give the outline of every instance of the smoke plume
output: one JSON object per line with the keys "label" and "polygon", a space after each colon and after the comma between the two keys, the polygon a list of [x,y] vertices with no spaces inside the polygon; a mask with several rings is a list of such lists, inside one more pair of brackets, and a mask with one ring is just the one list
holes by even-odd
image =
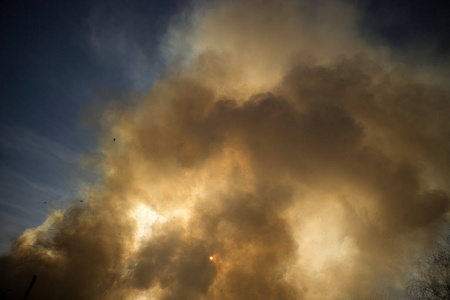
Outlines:
{"label": "smoke plume", "polygon": [[84,202],[74,203],[67,211],[53,213],[42,226],[26,231],[13,247],[11,254],[0,259],[0,292],[11,289],[7,297],[21,298],[34,274],[38,277],[29,299],[358,299],[381,295],[400,295],[404,287],[409,263],[432,245],[436,234],[448,219],[450,160],[450,94],[446,89],[430,82],[421,81],[404,66],[400,67],[390,61],[385,50],[371,47],[357,34],[358,10],[350,5],[336,2],[294,1],[250,1],[217,2],[193,6],[190,11],[175,18],[164,41],[167,56],[173,59],[166,71],[147,94],[125,105],[111,104],[103,114],[100,144],[102,181],[86,189]]}

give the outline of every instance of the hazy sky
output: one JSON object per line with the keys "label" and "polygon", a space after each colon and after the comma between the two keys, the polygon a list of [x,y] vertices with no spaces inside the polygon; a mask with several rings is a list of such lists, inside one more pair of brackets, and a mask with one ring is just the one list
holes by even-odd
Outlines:
{"label": "hazy sky", "polygon": [[38,279],[30,299],[121,299],[300,299],[358,299],[374,294],[382,296],[402,296],[411,264],[433,246],[434,238],[448,221],[450,160],[450,94],[448,86],[450,54],[450,10],[440,1],[173,1],[3,1],[0,10],[0,132],[0,249],[4,255],[0,261],[0,292],[13,299],[21,297],[34,273]]}

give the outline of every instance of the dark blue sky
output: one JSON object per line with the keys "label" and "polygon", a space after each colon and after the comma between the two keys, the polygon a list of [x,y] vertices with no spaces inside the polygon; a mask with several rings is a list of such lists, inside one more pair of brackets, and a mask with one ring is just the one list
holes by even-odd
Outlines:
{"label": "dark blue sky", "polygon": [[[0,7],[0,102],[0,251],[5,252],[14,237],[26,228],[41,224],[49,210],[67,207],[70,202],[76,200],[76,189],[79,182],[87,178],[78,165],[79,156],[95,149],[95,137],[91,129],[80,125],[80,112],[90,103],[100,103],[115,98],[120,99],[123,90],[146,90],[158,75],[165,62],[159,46],[171,16],[182,8],[184,1],[89,1],[23,0],[19,1],[3,1]],[[450,14],[445,1],[415,1],[356,1],[363,11],[363,18],[360,23],[361,33],[376,44],[389,44],[394,50],[427,43],[434,46],[426,53],[418,53],[417,61],[449,61],[450,33]]]}
{"label": "dark blue sky", "polygon": [[12,239],[26,228],[38,225],[43,221],[49,210],[66,207],[75,198],[77,184],[87,176],[78,167],[79,155],[93,150],[95,146],[94,135],[90,129],[80,125],[80,113],[87,105],[121,97],[121,92],[128,89],[142,90],[148,88],[164,63],[159,52],[160,40],[165,31],[171,15],[177,10],[176,1],[108,1],[101,4],[97,1],[50,1],[18,1],[2,2],[0,10],[0,115],[0,251],[6,250]]}

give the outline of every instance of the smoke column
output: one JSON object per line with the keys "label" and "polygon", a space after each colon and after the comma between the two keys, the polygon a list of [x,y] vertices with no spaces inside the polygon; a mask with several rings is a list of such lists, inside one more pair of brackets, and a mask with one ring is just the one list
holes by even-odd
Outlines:
{"label": "smoke column", "polygon": [[111,103],[103,114],[99,147],[103,179],[96,185],[85,188],[85,198],[65,211],[52,214],[42,226],[26,231],[13,247],[11,254],[0,259],[0,292],[11,289],[7,296],[13,299],[22,297],[34,273],[38,278],[29,299],[356,299],[402,295],[411,262],[432,246],[436,235],[448,219],[450,160],[450,96],[448,90],[391,62],[385,50],[372,48],[359,36],[356,27],[359,11],[348,4],[324,1],[320,6],[311,1],[265,1],[249,0],[197,4],[175,18],[164,41],[167,56],[172,59],[164,73],[147,94],[122,105]]}

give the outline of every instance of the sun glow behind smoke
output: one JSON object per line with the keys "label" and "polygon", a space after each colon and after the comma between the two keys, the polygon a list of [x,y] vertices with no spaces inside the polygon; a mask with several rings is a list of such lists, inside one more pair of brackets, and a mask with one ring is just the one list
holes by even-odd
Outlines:
{"label": "sun glow behind smoke", "polygon": [[142,242],[146,239],[151,238],[152,230],[152,226],[163,223],[168,219],[158,214],[153,210],[149,207],[142,203],[139,203],[134,210],[131,211],[131,215],[136,221],[137,228],[135,232],[137,245]]}

